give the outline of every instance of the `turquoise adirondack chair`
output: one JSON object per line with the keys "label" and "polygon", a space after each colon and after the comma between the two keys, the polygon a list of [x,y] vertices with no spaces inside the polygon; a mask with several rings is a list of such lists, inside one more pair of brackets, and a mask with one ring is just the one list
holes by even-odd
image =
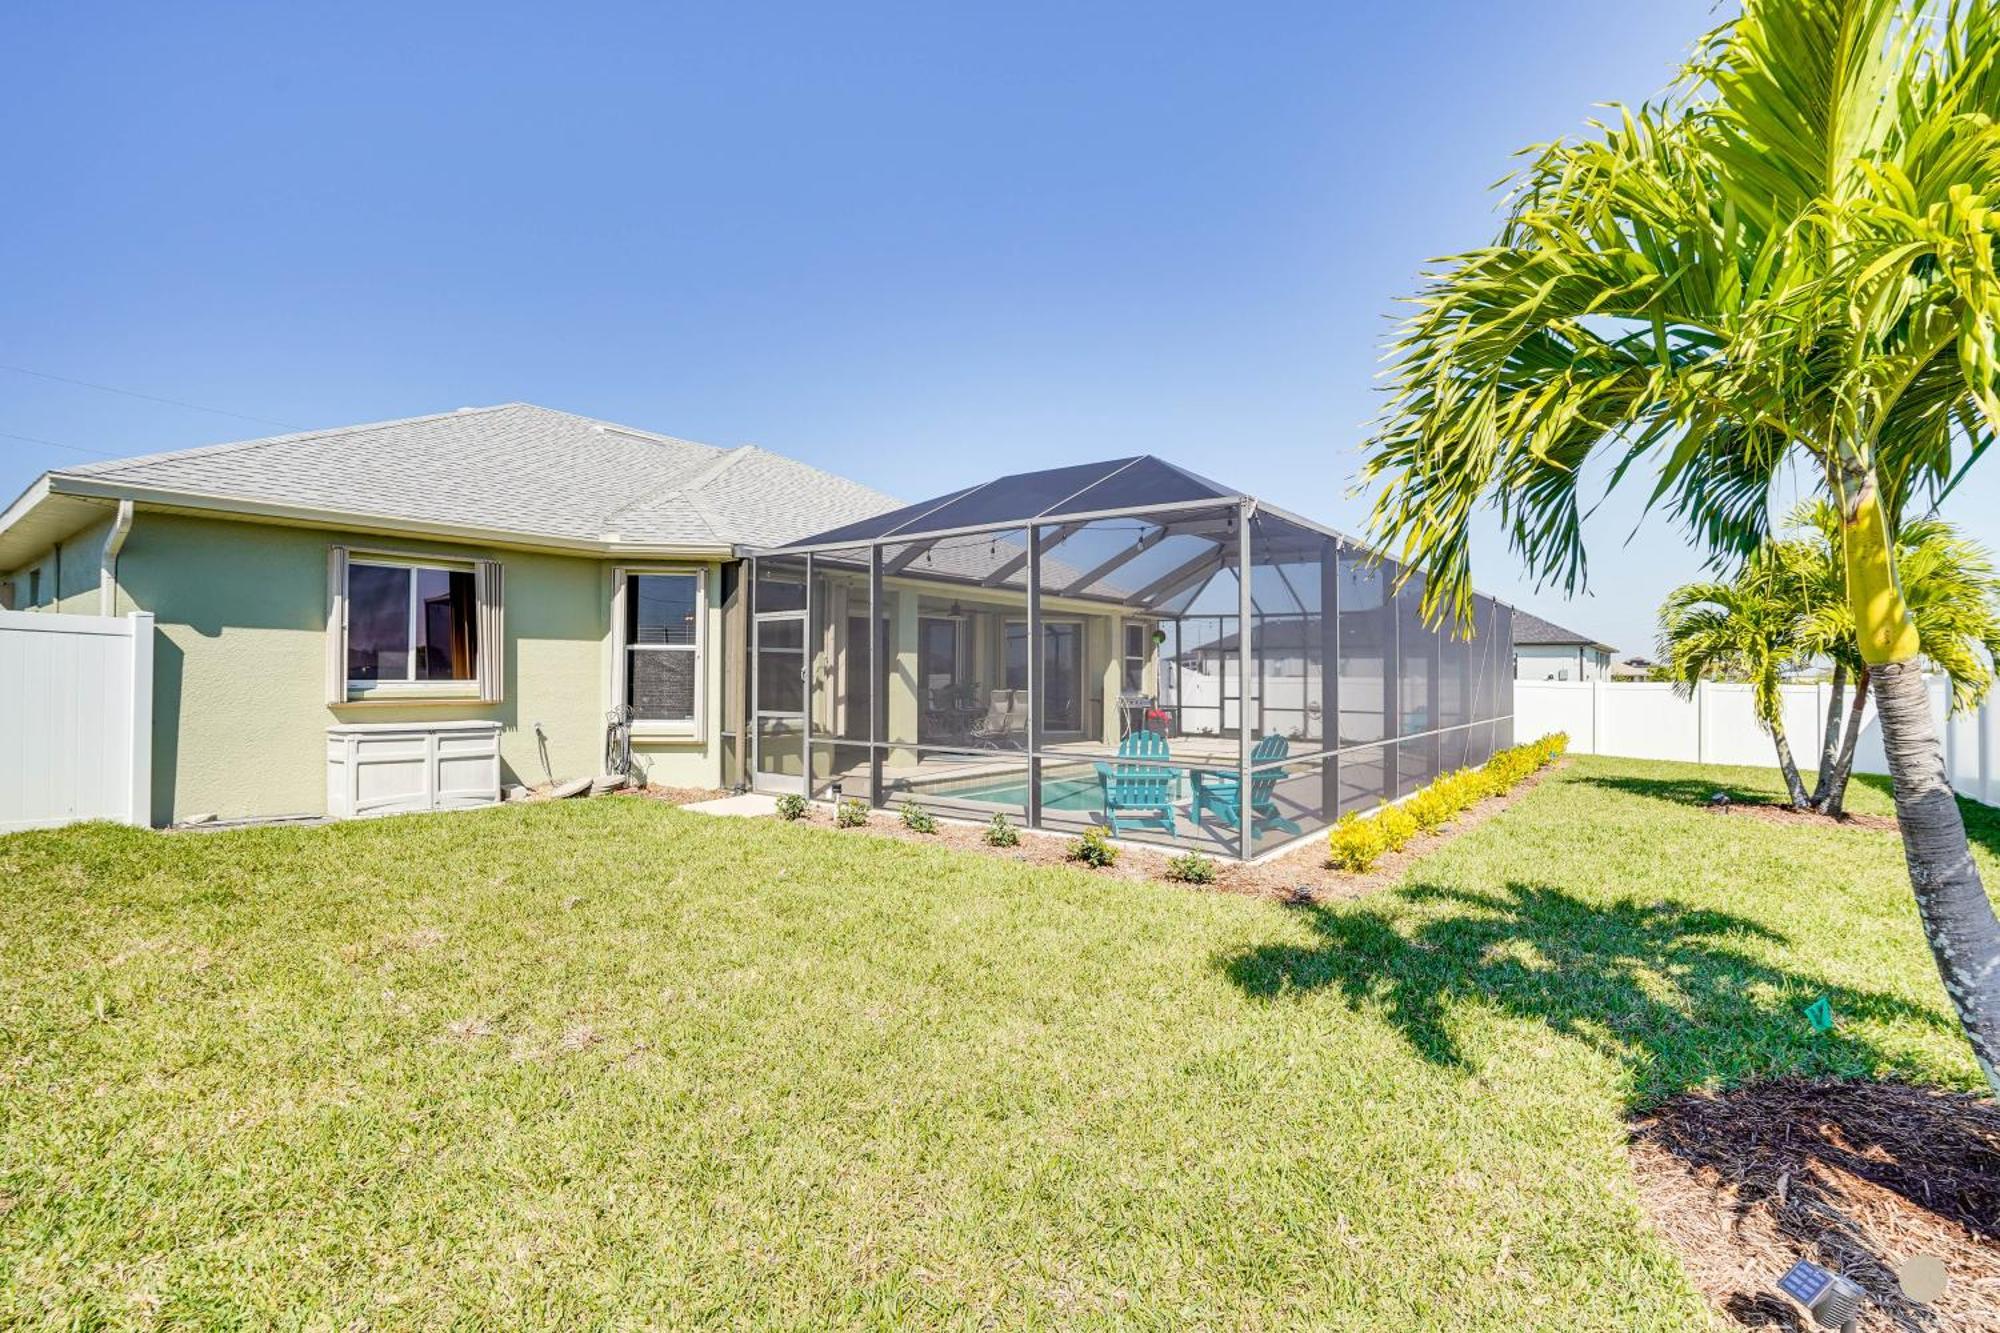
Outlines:
{"label": "turquoise adirondack chair", "polygon": [[1117,761],[1096,763],[1106,821],[1114,837],[1121,833],[1121,823],[1163,828],[1170,836],[1175,830],[1175,819],[1171,799],[1177,771],[1163,762],[1170,756],[1167,741],[1156,732],[1140,731],[1127,735],[1119,744]]}
{"label": "turquoise adirondack chair", "polygon": [[[1237,774],[1197,769],[1193,775],[1192,818],[1199,829],[1205,810],[1230,827],[1239,827],[1241,823],[1240,779]],[[1271,828],[1298,836],[1302,831],[1299,825],[1281,813],[1275,801],[1275,788],[1283,773],[1280,768],[1261,772],[1253,771],[1250,784],[1250,804],[1253,820],[1252,836]],[[1290,745],[1284,735],[1270,734],[1260,740],[1252,750],[1251,759],[1254,767],[1285,759]]]}

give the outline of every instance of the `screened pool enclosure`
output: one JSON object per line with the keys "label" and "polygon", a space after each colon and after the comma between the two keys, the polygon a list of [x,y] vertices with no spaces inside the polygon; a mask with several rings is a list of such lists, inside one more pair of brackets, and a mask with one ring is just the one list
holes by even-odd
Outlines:
{"label": "screened pool enclosure", "polygon": [[754,787],[896,807],[909,800],[943,815],[984,820],[998,812],[1029,826],[1065,830],[1104,823],[1119,837],[1248,858],[1324,829],[1344,811],[1371,809],[1512,742],[1511,610],[1481,596],[1469,638],[1423,626],[1416,582],[1392,594],[1396,569],[1353,540],[1148,456],[1004,477],[754,555],[727,604],[737,682],[725,681],[727,753]]}

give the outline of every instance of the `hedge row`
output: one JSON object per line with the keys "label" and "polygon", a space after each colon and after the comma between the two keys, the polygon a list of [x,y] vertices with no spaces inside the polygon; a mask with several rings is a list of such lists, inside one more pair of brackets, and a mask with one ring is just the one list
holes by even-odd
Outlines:
{"label": "hedge row", "polygon": [[1352,812],[1340,818],[1329,833],[1330,865],[1356,873],[1368,871],[1380,857],[1402,847],[1418,835],[1439,829],[1464,810],[1486,797],[1503,794],[1537,771],[1556,761],[1566,750],[1568,739],[1565,733],[1553,733],[1533,742],[1498,751],[1479,768],[1462,769],[1443,775],[1400,804],[1387,806],[1366,817]]}

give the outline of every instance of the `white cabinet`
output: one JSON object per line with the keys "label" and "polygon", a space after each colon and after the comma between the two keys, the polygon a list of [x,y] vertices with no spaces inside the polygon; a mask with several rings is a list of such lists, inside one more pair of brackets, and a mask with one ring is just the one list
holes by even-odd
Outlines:
{"label": "white cabinet", "polygon": [[473,807],[498,802],[500,793],[499,722],[341,723],[327,728],[327,812],[337,818]]}

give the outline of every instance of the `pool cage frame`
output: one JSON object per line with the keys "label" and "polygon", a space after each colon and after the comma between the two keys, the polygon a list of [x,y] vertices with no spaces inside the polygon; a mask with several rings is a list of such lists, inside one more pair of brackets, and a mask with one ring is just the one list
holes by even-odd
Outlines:
{"label": "pool cage frame", "polygon": [[[1042,798],[1049,770],[1114,760],[1116,738],[1100,738],[1100,750],[1052,745],[1047,727],[1045,575],[1049,552],[1091,525],[1110,520],[1157,521],[1163,533],[1194,518],[1229,529],[1199,572],[1175,571],[1195,589],[1177,613],[1161,612],[1130,591],[1116,590],[1096,596],[1116,627],[1132,622],[1173,625],[1176,648],[1184,647],[1186,621],[1235,622],[1234,642],[1220,632],[1207,649],[1232,659],[1218,696],[1215,741],[1227,741],[1232,678],[1236,719],[1234,755],[1167,761],[1186,778],[1196,770],[1234,780],[1240,800],[1232,844],[1215,836],[1165,839],[1168,847],[1222,852],[1245,862],[1317,834],[1349,809],[1368,809],[1409,795],[1416,772],[1426,779],[1461,763],[1475,763],[1510,743],[1513,706],[1512,607],[1478,595],[1469,641],[1483,643],[1490,702],[1480,715],[1439,725],[1440,647],[1452,630],[1421,630],[1430,694],[1421,729],[1405,730],[1408,714],[1396,706],[1403,689],[1405,616],[1421,593],[1420,575],[1396,591],[1396,564],[1353,538],[1250,497],[1212,490],[1211,494],[1150,503],[1067,511],[1058,504],[1009,520],[925,529],[921,511],[945,508],[964,491],[912,508],[918,516],[869,537],[851,535],[856,525],[792,545],[749,551],[738,585],[745,606],[741,688],[747,688],[747,707],[738,706],[736,763],[755,785],[802,791],[808,798],[858,799],[879,810],[897,798],[885,776],[885,758],[893,753],[967,755],[966,745],[926,743],[919,733],[890,737],[889,677],[896,654],[913,652],[911,644],[892,644],[889,581],[903,579],[994,589],[1023,594],[1026,719],[1020,746],[993,752],[1020,766],[1025,778],[1023,821],[1028,828],[1077,828],[1074,819],[1050,819]],[[820,690],[842,691],[841,681],[821,682],[818,660],[827,609],[814,602],[829,570],[858,581],[866,548],[867,717],[865,739],[817,728]],[[1301,645],[1318,653],[1320,737],[1318,749],[1259,765],[1253,761],[1270,697],[1259,648],[1271,624],[1297,621]],[[1387,640],[1375,646],[1382,711],[1381,735],[1345,741],[1341,595],[1348,566],[1380,570],[1381,612]],[[1320,795],[1314,825],[1276,843],[1263,839],[1247,799],[1260,772],[1320,768]],[[964,539],[989,540],[1008,555],[976,581],[907,575],[914,553]],[[1319,553],[1319,592],[1316,608],[1306,610],[1279,562],[1258,563],[1259,535]],[[796,741],[780,739],[788,759],[795,743],[800,785],[791,789],[775,767],[767,772],[765,713],[759,710],[770,684],[789,705],[770,716],[799,716]],[[795,711],[788,692],[760,639],[766,625],[787,620],[798,626],[799,681]],[[1344,762],[1372,754],[1382,778],[1349,801],[1339,778]],[[1301,604],[1298,611],[1271,611],[1257,605],[1267,564]],[[1206,591],[1226,576],[1235,578],[1234,609],[1189,611]],[[1160,638],[1152,637],[1156,704],[1168,664]],[[866,749],[865,777],[859,764],[842,771],[839,751]],[[1103,572],[1099,567],[1080,574],[1065,569],[1067,593]],[[758,598],[779,587],[787,589],[779,605],[759,606]],[[1311,716],[1310,685],[1301,684],[1302,719]],[[1120,553],[1101,563],[1114,569],[1137,558]],[[1179,689],[1184,654],[1177,651],[1172,674]],[[981,813],[947,808],[938,812],[976,819]],[[920,787],[906,794],[924,804]]]}

